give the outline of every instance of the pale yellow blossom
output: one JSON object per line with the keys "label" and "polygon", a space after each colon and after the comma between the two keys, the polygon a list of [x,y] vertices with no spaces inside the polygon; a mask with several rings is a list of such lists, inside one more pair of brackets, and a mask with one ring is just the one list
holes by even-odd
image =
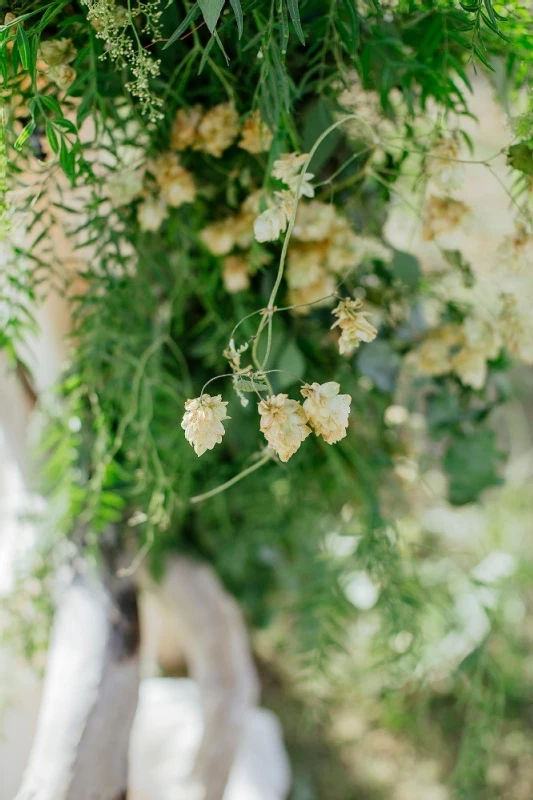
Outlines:
{"label": "pale yellow blossom", "polygon": [[282,462],[287,462],[290,458],[299,448],[302,442],[310,435],[311,431],[307,424],[307,419],[305,411],[297,401],[288,398],[287,394],[280,393],[261,400],[257,406],[261,417],[260,427],[269,445],[278,455]]}
{"label": "pale yellow blossom", "polygon": [[296,307],[292,309],[293,314],[307,315],[315,308],[331,305],[333,301],[336,286],[334,278],[325,271],[322,271],[313,283],[299,288],[290,288],[288,294],[288,304]]}
{"label": "pale yellow blossom", "polygon": [[196,105],[188,109],[178,109],[174,118],[171,135],[171,148],[178,151],[182,151],[193,146],[197,138],[197,131],[204,111],[200,105]]}
{"label": "pale yellow blossom", "polygon": [[140,169],[125,168],[116,171],[112,174],[107,183],[107,193],[111,202],[114,207],[121,207],[130,203],[141,194],[143,187],[143,173]]}
{"label": "pale yellow blossom", "polygon": [[70,64],[77,55],[77,51],[70,38],[62,38],[60,39],[50,39],[41,42],[39,52],[40,57],[45,61],[48,67],[57,67],[61,65]]}
{"label": "pale yellow blossom", "polygon": [[196,140],[192,148],[207,153],[216,157],[221,157],[224,151],[232,145],[239,132],[239,126],[238,115],[232,103],[218,104],[204,114],[198,126]]}
{"label": "pale yellow blossom", "polygon": [[441,188],[448,191],[458,188],[462,184],[464,176],[464,165],[456,160],[461,158],[461,147],[458,134],[452,134],[440,137],[433,148],[432,148],[426,161],[426,168],[429,175],[435,183]]}
{"label": "pale yellow blossom", "polygon": [[277,178],[288,186],[292,193],[296,193],[299,186],[298,199],[304,196],[310,198],[314,197],[314,189],[310,183],[314,175],[310,173],[301,174],[301,168],[308,158],[308,154],[301,154],[292,153],[282,155],[279,159],[274,162],[272,173],[273,177]]}
{"label": "pale yellow blossom", "polygon": [[450,373],[452,369],[452,349],[456,351],[464,340],[459,325],[447,324],[430,332],[425,340],[415,351],[413,359],[417,373],[425,376],[432,377]]}
{"label": "pale yellow blossom", "polygon": [[153,166],[153,171],[161,192],[161,196],[165,202],[172,207],[176,208],[186,203],[192,203],[196,195],[196,190],[193,175],[182,166],[177,155],[173,153],[165,153],[157,158]]}
{"label": "pale yellow blossom", "polygon": [[219,256],[228,254],[235,245],[235,236],[231,225],[228,219],[224,219],[207,226],[201,231],[200,236],[202,240],[211,253]]}
{"label": "pale yellow blossom", "polygon": [[328,246],[323,243],[306,243],[294,242],[290,247],[288,252],[286,277],[289,287],[296,289],[301,289],[314,283],[323,273],[323,266]]}
{"label": "pale yellow blossom", "polygon": [[252,114],[245,122],[242,129],[241,138],[238,144],[243,149],[250,153],[255,154],[261,153],[269,150],[272,142],[273,136],[266,124],[263,120],[259,111],[255,110]]}
{"label": "pale yellow blossom", "polygon": [[423,240],[428,241],[459,226],[469,212],[469,207],[463,202],[450,197],[443,197],[432,194],[429,198],[424,210],[424,222],[422,230],[422,236]]}
{"label": "pale yellow blossom", "polygon": [[505,237],[497,252],[503,267],[509,269],[511,272],[519,274],[527,271],[530,275],[533,270],[533,236],[527,232],[523,225],[518,225],[514,234]]}
{"label": "pale yellow blossom", "polygon": [[139,204],[137,211],[137,219],[141,230],[154,232],[158,230],[168,214],[168,209],[166,204],[160,198],[154,197],[149,197]]}
{"label": "pale yellow blossom", "polygon": [[46,71],[46,75],[61,91],[67,91],[75,80],[77,74],[74,68],[67,64],[59,64],[61,65],[51,67]]}
{"label": "pale yellow blossom", "polygon": [[311,203],[299,203],[293,231],[293,237],[298,240],[303,241],[321,241],[328,238],[338,218],[337,212],[335,206],[331,204],[327,204],[314,199]]}
{"label": "pale yellow blossom", "polygon": [[290,203],[284,192],[275,192],[275,204],[261,213],[255,220],[253,226],[254,234],[256,241],[261,242],[274,241],[278,239],[281,233],[286,230],[291,211]]}
{"label": "pale yellow blossom", "polygon": [[337,318],[332,328],[339,326],[341,333],[339,340],[339,351],[341,355],[351,355],[359,346],[363,342],[369,343],[376,338],[378,331],[366,318],[369,312],[362,310],[363,302],[359,299],[353,299],[347,298],[341,301],[332,312]]}
{"label": "pale yellow blossom", "polygon": [[248,263],[244,258],[236,256],[228,256],[224,259],[223,266],[222,275],[224,286],[229,293],[236,293],[248,289],[250,284],[250,278],[248,270]]}
{"label": "pale yellow blossom", "polygon": [[306,384],[301,389],[301,394],[306,398],[303,404],[303,408],[307,416],[309,424],[314,428],[316,434],[322,436],[327,443],[333,444],[343,439],[346,435],[350,410],[351,397],[347,394],[339,395],[340,385],[335,382],[329,382],[322,384],[314,383],[310,385]]}
{"label": "pale yellow blossom", "polygon": [[225,432],[222,422],[229,418],[226,413],[227,407],[227,401],[222,401],[221,394],[213,397],[205,393],[201,397],[185,401],[185,413],[181,425],[185,432],[186,439],[194,448],[196,453],[199,457],[208,450],[213,449],[215,445],[220,443]]}

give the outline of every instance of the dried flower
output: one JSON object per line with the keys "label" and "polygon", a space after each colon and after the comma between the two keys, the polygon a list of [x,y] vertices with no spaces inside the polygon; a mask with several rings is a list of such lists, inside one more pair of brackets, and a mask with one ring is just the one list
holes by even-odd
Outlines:
{"label": "dried flower", "polygon": [[332,304],[336,286],[334,278],[329,274],[322,270],[315,281],[311,284],[298,288],[290,288],[288,295],[288,304],[295,307],[291,310],[295,314],[306,315],[312,310],[311,306],[316,307],[322,307]]}
{"label": "dried flower", "polygon": [[261,116],[260,112],[256,109],[252,114],[245,122],[242,129],[241,138],[238,144],[243,149],[250,153],[255,154],[269,150],[272,142],[273,136]]}
{"label": "dried flower", "polygon": [[439,139],[429,155],[427,162],[427,171],[430,176],[438,186],[447,191],[458,188],[462,183],[464,175],[464,168],[463,164],[456,161],[460,158],[461,152],[460,142],[456,133],[448,136],[443,136]]}
{"label": "dried flower", "polygon": [[40,42],[40,56],[46,63],[48,67],[55,67],[71,63],[77,55],[77,51],[70,38],[63,38],[59,39],[52,39]]}
{"label": "dried flower", "polygon": [[112,174],[107,183],[107,193],[112,204],[117,208],[128,204],[141,194],[143,186],[143,176],[142,171],[130,168],[126,168],[117,171]]}
{"label": "dried flower", "polygon": [[524,226],[519,224],[514,234],[505,237],[504,240],[498,249],[498,255],[503,263],[504,267],[509,268],[511,272],[518,274],[528,271],[529,273],[533,268],[533,236],[527,232]]}
{"label": "dried flower", "polygon": [[307,418],[304,410],[298,402],[288,398],[287,394],[280,393],[261,400],[258,405],[258,409],[261,419],[260,427],[269,445],[278,455],[282,462],[287,462],[290,458],[299,448],[302,442],[310,435],[311,431],[307,424]]}
{"label": "dried flower", "polygon": [[191,173],[182,166],[177,155],[173,153],[166,153],[157,158],[153,166],[153,171],[157,182],[160,188],[162,197],[168,205],[176,208],[186,203],[190,203],[194,201],[196,194],[194,179]]}
{"label": "dried flower", "polygon": [[198,126],[197,131],[198,137],[192,149],[200,150],[216,157],[221,157],[224,151],[233,143],[239,132],[238,115],[232,103],[226,103],[215,106],[204,115]]}
{"label": "dried flower", "polygon": [[306,384],[301,388],[301,394],[306,398],[303,404],[303,408],[307,416],[309,424],[314,428],[316,434],[322,436],[327,443],[334,444],[346,436],[351,399],[349,394],[339,395],[340,385],[335,382],[329,382],[322,384],[314,383],[310,385]]}
{"label": "dried flower", "polygon": [[235,237],[228,219],[225,219],[207,226],[201,231],[200,236],[202,240],[211,253],[218,256],[225,255],[231,251],[235,244]]}
{"label": "dried flower", "polygon": [[254,221],[253,227],[255,239],[260,243],[264,242],[277,240],[282,232],[286,230],[288,221],[286,212],[283,207],[277,205],[264,211]]}
{"label": "dried flower", "polygon": [[376,338],[378,331],[366,318],[368,312],[362,311],[363,302],[359,299],[354,299],[347,298],[339,303],[332,313],[338,318],[331,327],[339,326],[341,330],[341,334],[339,340],[339,350],[340,354],[351,355],[359,346],[363,342],[369,343]]}
{"label": "dried flower", "polygon": [[457,227],[463,220],[469,211],[469,207],[464,203],[451,197],[442,197],[435,195],[431,195],[426,205],[424,213],[424,223],[422,231],[422,238],[426,241],[432,240],[437,236],[447,232]]}
{"label": "dried flower", "polygon": [[171,148],[178,151],[182,151],[193,146],[197,138],[198,127],[203,114],[202,106],[196,105],[187,110],[183,109],[178,109],[174,119],[171,135]]}
{"label": "dried flower", "polygon": [[451,360],[451,351],[458,348],[464,340],[460,327],[456,325],[448,324],[431,331],[426,339],[414,353],[414,360],[416,371],[421,375],[432,377],[450,373],[452,369]]}
{"label": "dried flower", "polygon": [[222,400],[220,395],[213,397],[205,393],[201,397],[185,401],[185,413],[181,425],[185,432],[186,439],[194,448],[196,453],[199,457],[207,450],[213,449],[215,445],[220,443],[225,432],[222,422],[230,417],[226,414],[227,402]]}
{"label": "dried flower", "polygon": [[68,64],[60,64],[60,65],[49,68],[46,73],[47,77],[62,91],[67,91],[76,78],[76,70]]}
{"label": "dried flower", "polygon": [[[281,158],[275,161],[273,166],[272,175],[287,185],[293,193],[296,193],[301,178],[300,169],[308,158],[308,154],[301,154],[291,153],[282,155]],[[304,173],[298,194],[298,198],[305,196],[310,198],[314,197],[314,189],[309,182],[314,176],[312,173]]]}
{"label": "dried flower", "polygon": [[313,241],[323,241],[329,236],[338,218],[335,205],[323,203],[314,199],[312,202],[299,204],[292,236],[297,240],[306,242]]}
{"label": "dried flower", "polygon": [[300,243],[296,242],[289,248],[287,260],[287,271],[286,276],[289,287],[299,289],[308,286],[316,281],[323,273],[323,265],[325,258],[326,246],[321,243]]}
{"label": "dried flower", "polygon": [[248,263],[244,258],[236,256],[229,256],[224,259],[222,275],[224,286],[229,293],[236,293],[248,289],[250,284],[250,279],[248,271]]}
{"label": "dried flower", "polygon": [[149,197],[139,204],[137,211],[137,217],[140,229],[143,231],[150,231],[154,232],[158,230],[168,214],[168,209],[166,204],[160,198],[154,197]]}

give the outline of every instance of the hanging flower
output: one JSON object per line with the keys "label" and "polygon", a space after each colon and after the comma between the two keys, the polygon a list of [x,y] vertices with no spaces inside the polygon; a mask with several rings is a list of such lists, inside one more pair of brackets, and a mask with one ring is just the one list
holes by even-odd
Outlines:
{"label": "hanging flower", "polygon": [[252,154],[257,154],[269,150],[274,137],[261,117],[260,111],[256,110],[252,114],[245,122],[242,129],[241,138],[238,144],[241,148]]}
{"label": "hanging flower", "polygon": [[303,404],[303,408],[307,416],[309,424],[314,428],[316,434],[322,436],[327,443],[334,444],[346,436],[351,399],[349,394],[339,395],[340,385],[335,382],[328,382],[322,385],[316,382],[310,385],[306,384],[301,388],[301,394],[306,398]]}
{"label": "hanging flower", "polygon": [[166,153],[157,158],[153,166],[153,171],[157,182],[160,188],[163,200],[171,206],[176,208],[186,203],[190,203],[194,201],[196,194],[194,179],[191,173],[182,166],[177,155],[170,153]]}
{"label": "hanging flower", "polygon": [[60,64],[60,65],[49,68],[46,73],[47,77],[62,91],[67,91],[75,80],[77,75],[76,70],[68,64]]}
{"label": "hanging flower", "polygon": [[168,212],[167,206],[160,198],[154,197],[149,197],[139,204],[137,211],[137,219],[141,230],[154,232],[158,230],[167,216]]}
{"label": "hanging flower", "polygon": [[231,224],[229,219],[225,219],[207,226],[201,231],[200,236],[203,242],[213,255],[219,256],[228,254],[235,245],[235,239]]}
{"label": "hanging flower", "polygon": [[464,175],[464,168],[463,164],[457,161],[461,155],[460,141],[457,134],[451,134],[453,135],[443,136],[439,139],[434,147],[429,154],[426,163],[427,172],[436,184],[441,188],[448,191],[458,188],[462,184]]}
{"label": "hanging flower", "polygon": [[359,299],[354,299],[347,298],[339,303],[332,313],[338,318],[331,328],[339,326],[341,331],[339,342],[339,350],[340,354],[351,355],[359,346],[363,342],[369,343],[376,338],[378,331],[366,318],[368,312],[361,310],[364,303]]}
{"label": "hanging flower", "polygon": [[331,204],[327,204],[317,200],[307,203],[300,203],[298,207],[293,233],[293,237],[301,242],[322,241],[329,237],[332,230],[338,219],[338,215],[335,206]]}
{"label": "hanging flower", "polygon": [[287,462],[311,432],[307,424],[307,418],[304,410],[298,402],[288,398],[287,394],[280,393],[261,400],[258,405],[258,409],[261,416],[260,428],[264,435],[269,445],[278,455],[282,462]]}
{"label": "hanging flower", "polygon": [[203,114],[203,109],[201,105],[196,105],[189,109],[178,109],[174,119],[171,135],[171,149],[178,151],[182,151],[193,146],[197,138],[198,127]]}
{"label": "hanging flower", "polygon": [[423,240],[428,241],[459,226],[459,225],[467,215],[469,211],[468,206],[464,203],[451,197],[442,197],[435,195],[431,195],[426,205],[424,212],[424,222],[422,232],[422,236]]}
{"label": "hanging flower", "polygon": [[307,315],[313,308],[324,307],[332,304],[336,286],[334,278],[329,274],[321,270],[314,282],[299,288],[290,288],[288,294],[288,304],[295,307],[291,309],[293,314]]}
{"label": "hanging flower", "polygon": [[113,206],[117,208],[126,205],[130,203],[141,194],[143,187],[143,175],[141,171],[136,169],[126,168],[117,171],[112,174],[107,183],[107,193]]}
{"label": "hanging flower", "polygon": [[248,289],[250,284],[250,279],[248,269],[248,263],[244,258],[236,256],[229,256],[224,259],[223,266],[222,275],[224,286],[229,293],[236,293]]}
{"label": "hanging flower", "polygon": [[[301,177],[301,168],[308,158],[308,154],[298,155],[295,153],[281,155],[281,158],[275,161],[273,166],[272,175],[287,185],[292,192],[296,193]],[[298,198],[304,196],[310,198],[314,198],[314,189],[310,183],[314,176],[312,173],[304,173],[298,194]]]}
{"label": "hanging flower", "polygon": [[42,59],[46,63],[49,68],[72,63],[77,54],[77,51],[70,38],[62,38],[60,39],[52,39],[41,42],[39,54]]}
{"label": "hanging flower", "polygon": [[220,395],[213,397],[205,393],[201,397],[185,401],[185,413],[181,425],[185,432],[186,439],[194,448],[196,454],[200,456],[207,450],[212,450],[216,444],[220,443],[225,432],[222,422],[230,418],[226,413],[228,403],[222,400]]}
{"label": "hanging flower", "polygon": [[205,152],[216,157],[221,157],[224,151],[233,143],[239,132],[238,115],[232,103],[226,103],[218,105],[206,112],[198,125],[197,136],[193,149]]}
{"label": "hanging flower", "polygon": [[[254,221],[253,226],[255,239],[259,242],[274,241],[278,239],[281,233],[285,231],[287,227],[290,211],[287,207],[287,203],[278,201],[275,205],[261,213]],[[275,193],[279,196],[283,193]]]}

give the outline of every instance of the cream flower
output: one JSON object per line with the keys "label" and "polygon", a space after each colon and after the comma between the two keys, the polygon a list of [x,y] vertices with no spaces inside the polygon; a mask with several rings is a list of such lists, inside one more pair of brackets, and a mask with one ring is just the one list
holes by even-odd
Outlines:
{"label": "cream flower", "polygon": [[288,398],[287,394],[280,393],[261,400],[258,405],[258,409],[261,419],[260,427],[269,445],[278,455],[282,462],[287,462],[290,458],[299,448],[302,442],[310,435],[311,431],[307,424],[307,418],[304,410],[298,402]]}
{"label": "cream flower", "polygon": [[158,230],[167,216],[168,212],[167,205],[156,197],[149,197],[140,204],[137,209],[137,219],[141,230],[154,232]]}
{"label": "cream flower", "polygon": [[378,331],[366,318],[368,312],[361,310],[364,303],[359,299],[354,299],[347,298],[339,303],[332,313],[338,318],[332,326],[332,328],[339,326],[341,331],[339,342],[339,351],[341,355],[351,355],[359,346],[363,342],[369,343],[376,338]]}
{"label": "cream flower", "polygon": [[415,368],[418,374],[431,377],[448,374],[452,371],[452,350],[456,350],[465,341],[459,325],[447,324],[430,332],[425,340],[413,354]]}
{"label": "cream flower", "polygon": [[107,192],[112,205],[117,208],[128,204],[141,194],[143,186],[143,175],[141,171],[136,169],[126,168],[113,173],[107,183]]}
{"label": "cream flower", "polygon": [[236,293],[248,289],[250,284],[250,279],[248,269],[248,263],[244,258],[236,256],[229,256],[224,259],[222,274],[223,282],[226,289],[229,293]]}
{"label": "cream flower", "polygon": [[505,237],[497,252],[504,266],[514,273],[519,274],[527,271],[529,274],[533,268],[533,236],[527,233],[526,229],[522,225],[518,225],[514,234]]}
{"label": "cream flower", "polygon": [[288,294],[288,304],[296,307],[292,309],[292,313],[303,315],[309,314],[313,307],[321,307],[331,305],[336,287],[334,278],[329,274],[322,270],[316,280],[311,284],[298,288],[290,288]]}
{"label": "cream flower", "polygon": [[286,230],[288,221],[286,210],[283,205],[276,205],[261,213],[255,220],[253,226],[255,240],[261,243],[269,241],[275,241],[279,238],[280,234]]}
{"label": "cream flower", "polygon": [[230,417],[226,414],[227,402],[222,400],[220,395],[213,397],[205,393],[201,397],[185,401],[185,413],[181,425],[185,432],[186,439],[194,448],[196,453],[199,457],[207,450],[213,449],[215,445],[220,443],[225,432],[222,422]]}
{"label": "cream flower", "polygon": [[225,255],[231,251],[235,244],[235,237],[229,219],[224,219],[207,226],[201,231],[200,236],[202,240],[211,253],[218,256]]}
{"label": "cream flower", "polygon": [[41,42],[40,49],[40,56],[46,63],[49,67],[55,67],[71,63],[77,55],[77,51],[70,38],[63,38],[59,39],[52,39]]}
{"label": "cream flower", "polygon": [[241,138],[238,144],[241,148],[252,154],[257,154],[269,150],[272,142],[273,136],[261,116],[260,112],[256,109],[252,114],[245,122],[242,131]]}
{"label": "cream flower", "polygon": [[457,134],[450,135],[441,137],[429,154],[426,162],[427,172],[436,184],[443,189],[449,191],[457,188],[462,184],[464,175],[464,165],[456,160],[461,156],[460,140]]}
{"label": "cream flower", "polygon": [[153,171],[161,192],[161,196],[165,202],[172,207],[176,208],[186,203],[191,203],[194,201],[196,194],[194,179],[191,173],[182,166],[177,156],[172,153],[166,153],[157,158],[153,166]]}
{"label": "cream flower", "polygon": [[322,264],[324,263],[326,247],[321,243],[300,243],[296,242],[289,247],[287,262],[287,271],[286,276],[289,287],[299,289],[311,285],[320,277],[323,272]]}
{"label": "cream flower", "polygon": [[47,70],[46,75],[60,90],[67,91],[76,78],[77,74],[74,68],[67,64],[59,64],[61,65],[51,67]]}
{"label": "cream flower", "polygon": [[527,295],[518,297],[509,293],[501,293],[501,308],[498,321],[501,334],[506,346],[511,354],[528,364],[533,364],[533,320],[531,312],[531,300]]}
{"label": "cream flower", "polygon": [[298,198],[304,197],[314,198],[314,189],[310,183],[314,176],[312,173],[305,173],[302,179],[300,172],[303,165],[308,158],[308,154],[298,155],[295,153],[281,155],[281,158],[275,161],[273,166],[272,175],[287,185],[293,193],[296,193],[300,180],[302,181],[298,193]]}
{"label": "cream flower", "polygon": [[292,236],[297,240],[306,242],[313,241],[323,241],[329,236],[338,218],[336,208],[331,204],[322,203],[321,201],[313,200],[312,202],[299,204]]}
{"label": "cream flower", "polygon": [[232,103],[216,105],[205,114],[198,125],[197,134],[197,139],[192,149],[200,150],[216,157],[221,157],[224,151],[233,143],[239,132],[238,115]]}
{"label": "cream flower", "polygon": [[171,135],[171,147],[173,150],[182,151],[193,145],[197,138],[197,132],[203,113],[203,109],[199,104],[189,109],[178,109],[174,119]]}
{"label": "cream flower", "polygon": [[339,395],[340,385],[335,382],[328,382],[322,385],[316,382],[310,385],[306,384],[301,389],[301,394],[306,398],[303,404],[303,408],[307,416],[309,424],[314,428],[316,434],[322,436],[327,443],[334,444],[346,436],[351,399],[349,394]]}
{"label": "cream flower", "polygon": [[432,240],[436,237],[457,227],[467,215],[469,211],[469,207],[464,203],[451,197],[442,197],[435,195],[431,195],[426,205],[424,212],[424,222],[422,232],[422,238],[426,241]]}

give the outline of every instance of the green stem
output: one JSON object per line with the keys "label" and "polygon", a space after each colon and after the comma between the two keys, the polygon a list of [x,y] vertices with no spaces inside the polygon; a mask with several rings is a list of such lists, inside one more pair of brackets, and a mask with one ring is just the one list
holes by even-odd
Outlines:
{"label": "green stem", "polygon": [[197,504],[218,494],[223,492],[235,484],[267,463],[273,456],[272,452],[267,451],[263,457],[253,465],[242,471],[226,482],[211,490],[202,494],[190,498],[189,502],[192,504]]}

